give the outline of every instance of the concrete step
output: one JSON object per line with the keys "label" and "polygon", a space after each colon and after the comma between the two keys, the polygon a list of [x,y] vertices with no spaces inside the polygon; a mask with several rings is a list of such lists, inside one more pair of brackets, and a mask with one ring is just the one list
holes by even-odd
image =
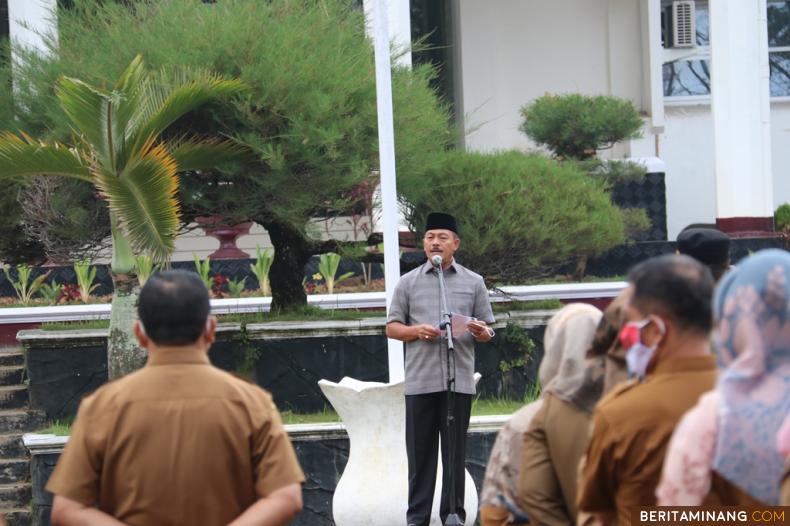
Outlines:
{"label": "concrete step", "polygon": [[0,484],[25,483],[29,483],[30,477],[29,462],[27,458],[15,458],[13,459],[8,459],[0,460]]}
{"label": "concrete step", "polygon": [[30,526],[32,523],[32,517],[30,509],[20,508],[14,509],[4,510],[5,518],[9,526]]}
{"label": "concrete step", "polygon": [[15,351],[7,352],[9,351],[0,352],[0,366],[24,366],[25,360],[25,356],[23,352]]}
{"label": "concrete step", "polygon": [[25,366],[0,366],[0,386],[23,385],[25,378]]}
{"label": "concrete step", "polygon": [[9,434],[0,434],[0,459],[22,458],[26,458],[28,454],[27,450],[24,446],[22,439],[22,433],[13,433]]}
{"label": "concrete step", "polygon": [[0,484],[0,510],[19,509],[25,509],[30,503],[32,497],[31,484],[17,483],[11,484]]}
{"label": "concrete step", "polygon": [[23,408],[29,406],[29,399],[27,386],[12,385],[14,386],[4,386],[0,387],[0,409],[10,409]]}
{"label": "concrete step", "polygon": [[46,418],[44,413],[40,411],[20,409],[8,409],[6,410],[0,410],[0,433],[25,432],[33,432],[46,426]]}

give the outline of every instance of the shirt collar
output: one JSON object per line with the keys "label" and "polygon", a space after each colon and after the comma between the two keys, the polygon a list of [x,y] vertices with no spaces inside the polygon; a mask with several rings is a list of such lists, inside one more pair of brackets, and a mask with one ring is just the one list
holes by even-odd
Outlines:
{"label": "shirt collar", "polygon": [[669,358],[658,363],[652,373],[654,375],[670,374],[688,372],[699,372],[712,370],[716,370],[716,363],[715,356],[710,354],[702,356],[680,357]]}
{"label": "shirt collar", "polygon": [[209,365],[210,363],[207,353],[197,349],[188,348],[182,349],[172,349],[156,351],[148,355],[147,366],[153,366],[164,365],[187,364]]}
{"label": "shirt collar", "polygon": [[[427,274],[434,270],[434,268],[430,260],[427,260],[424,264],[422,269],[423,273]],[[450,271],[457,272],[456,262],[454,257],[450,265],[445,271]]]}

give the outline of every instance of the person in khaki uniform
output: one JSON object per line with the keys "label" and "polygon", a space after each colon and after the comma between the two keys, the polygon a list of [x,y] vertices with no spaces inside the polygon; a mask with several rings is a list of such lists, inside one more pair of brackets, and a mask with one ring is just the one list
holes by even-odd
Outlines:
{"label": "person in khaki uniform", "polygon": [[638,265],[629,275],[632,296],[627,312],[629,321],[621,330],[620,339],[626,349],[627,366],[634,379],[618,386],[598,403],[593,416],[593,429],[582,470],[577,503],[579,512],[588,520],[604,524],[631,525],[631,512],[637,507],[655,505],[655,494],[668,442],[677,423],[684,413],[696,403],[700,396],[716,384],[716,363],[709,350],[709,340],[712,323],[711,305],[713,281],[709,271],[687,256],[670,255],[652,259]]}
{"label": "person in khaki uniform", "polygon": [[[592,411],[601,395],[626,378],[624,358],[617,336],[625,320],[625,312],[630,296],[630,289],[626,288],[607,308],[602,317],[594,310],[577,310],[575,317],[566,317],[560,330],[555,331],[551,321],[547,328],[545,340],[547,353],[554,341],[566,348],[562,355],[564,364],[559,366],[564,377],[561,382],[551,382],[545,387],[544,406],[534,419],[523,438],[518,498],[533,524],[568,525],[576,522],[576,495],[579,462],[587,448]],[[539,373],[556,366],[545,356]],[[601,318],[593,333],[589,334],[588,321]],[[565,333],[555,339],[555,332]]]}
{"label": "person in khaki uniform", "polygon": [[[538,466],[525,466],[524,459],[525,437],[531,426],[532,419],[551,395],[545,394],[542,398],[525,406],[515,413],[498,434],[488,462],[481,497],[480,517],[483,526],[500,526],[529,523],[523,501],[525,479],[534,484],[535,492],[544,492],[546,487],[558,487],[552,463],[545,462]],[[592,351],[591,344],[597,338],[600,346],[604,340],[600,336],[611,331],[606,320],[597,308],[577,302],[567,306],[556,313],[548,323],[544,339],[544,354],[538,376],[538,380],[544,392],[553,391],[561,393],[577,390],[577,386],[595,384],[599,386],[602,382],[603,355],[616,337],[620,324],[614,328],[614,335],[604,343],[603,354],[592,359],[596,365],[590,368],[585,362],[585,353]],[[561,443],[566,438],[572,437],[560,436],[554,444]],[[580,373],[590,380],[586,383],[579,378]],[[560,493],[554,496],[562,503],[563,497]],[[542,444],[543,452],[548,450],[545,440]],[[572,470],[571,477],[576,477],[575,465]],[[555,422],[561,427],[566,422],[562,421]]]}
{"label": "person in khaki uniform", "polygon": [[[603,360],[597,360],[594,368],[587,367],[585,359],[602,316],[601,311],[591,305],[576,303],[564,307],[548,323],[544,338],[546,353],[539,369],[539,377],[543,386],[543,405],[532,420],[522,440],[520,475],[517,502],[526,512],[532,524],[571,524],[575,515],[575,497],[578,460],[585,450],[589,423],[587,410],[591,410],[600,393],[603,383]],[[551,380],[545,380],[546,374],[551,374]]]}
{"label": "person in khaki uniform", "polygon": [[67,445],[45,489],[55,494],[51,521],[56,525],[87,524],[157,526],[284,525],[302,509],[301,487],[304,477],[269,393],[210,365],[207,352],[215,337],[216,319],[210,315],[207,290],[197,275],[180,270],[157,273],[148,280],[139,297],[139,321],[133,327],[139,343],[149,351],[146,367],[121,379],[110,382],[82,401]]}

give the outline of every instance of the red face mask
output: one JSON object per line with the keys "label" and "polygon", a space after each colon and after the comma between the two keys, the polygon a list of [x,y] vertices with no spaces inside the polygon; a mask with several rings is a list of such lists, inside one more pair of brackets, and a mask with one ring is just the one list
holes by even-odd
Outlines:
{"label": "red face mask", "polygon": [[622,327],[618,336],[621,346],[627,350],[634,346],[637,343],[641,342],[641,330],[650,322],[649,318],[641,320],[628,322]]}

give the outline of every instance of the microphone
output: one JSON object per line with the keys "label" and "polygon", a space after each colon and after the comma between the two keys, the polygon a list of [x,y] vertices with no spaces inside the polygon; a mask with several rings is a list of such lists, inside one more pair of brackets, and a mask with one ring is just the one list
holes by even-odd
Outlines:
{"label": "microphone", "polygon": [[443,259],[441,255],[435,255],[430,258],[431,264],[435,267],[440,268],[442,264]]}

